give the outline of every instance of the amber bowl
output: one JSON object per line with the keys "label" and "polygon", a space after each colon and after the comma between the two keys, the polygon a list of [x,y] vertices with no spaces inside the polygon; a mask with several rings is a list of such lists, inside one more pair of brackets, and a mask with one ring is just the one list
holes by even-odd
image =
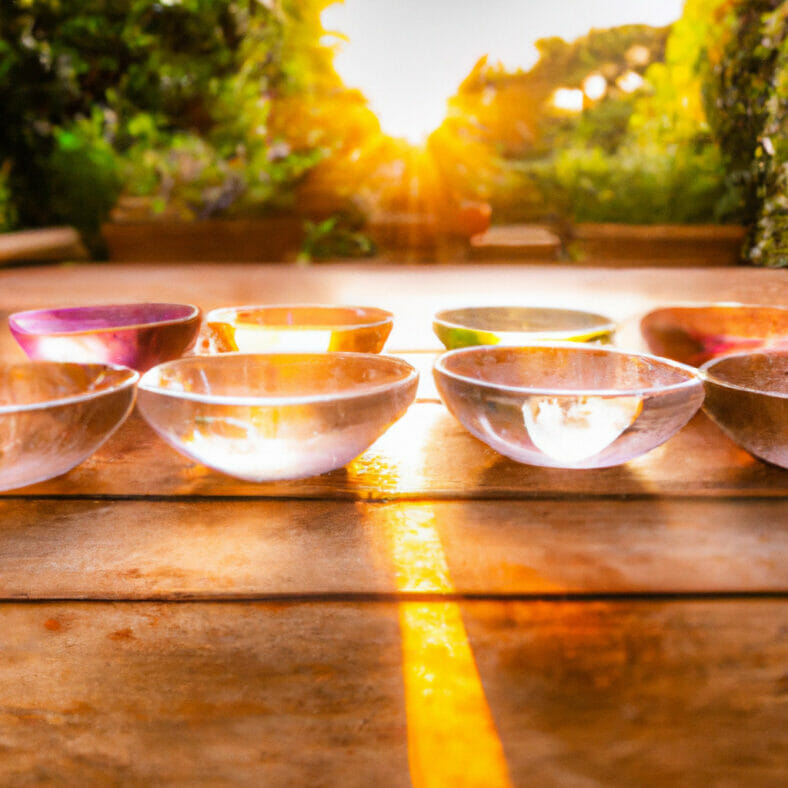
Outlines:
{"label": "amber bowl", "polygon": [[84,364],[37,361],[14,364],[0,364],[0,490],[13,489],[49,479],[69,471],[96,451],[125,419],[133,406],[138,373],[127,368],[96,364]]}
{"label": "amber bowl", "polygon": [[228,352],[237,351],[250,353],[273,352],[347,352],[380,353],[393,327],[393,314],[384,310],[372,307],[313,305],[261,305],[256,306],[229,307],[212,310],[206,317],[211,349],[216,352]]}
{"label": "amber bowl", "polygon": [[642,318],[640,326],[642,334],[651,352],[690,365],[699,366],[711,359],[724,354],[758,348],[767,345],[788,342],[788,307],[749,305],[733,303],[710,304],[666,307],[650,312]]}
{"label": "amber bowl", "polygon": [[177,358],[191,348],[196,340],[201,321],[201,311],[193,305],[166,303],[129,303],[34,310],[14,313],[9,318],[9,327],[14,337],[31,359],[116,364],[132,368],[142,372],[161,362]]}
{"label": "amber bowl", "polygon": [[754,351],[728,355],[707,362],[700,370],[705,382],[706,394],[704,410],[729,437],[753,455],[783,468],[788,468],[788,348],[781,350]]}
{"label": "amber bowl", "polygon": [[520,306],[488,306],[444,310],[435,314],[432,329],[447,349],[453,349],[470,346],[503,344],[510,345],[525,345],[540,341],[550,341],[605,342],[610,340],[616,328],[615,324],[610,318],[594,313],[567,309]]}
{"label": "amber bowl", "polygon": [[366,450],[388,427],[403,415],[415,397],[418,375],[412,366],[398,359],[373,354],[333,353],[303,354],[254,354],[232,353],[185,358],[155,367],[144,375],[139,385],[138,408],[150,425],[178,451],[207,466],[242,479],[256,482],[309,477],[340,468]]}
{"label": "amber bowl", "polygon": [[517,347],[480,346],[450,351],[441,356],[433,369],[437,387],[443,402],[468,431],[497,451],[521,463],[559,468],[595,468],[622,464],[659,446],[685,425],[703,402],[703,383],[696,369],[652,356],[586,344],[559,343]]}

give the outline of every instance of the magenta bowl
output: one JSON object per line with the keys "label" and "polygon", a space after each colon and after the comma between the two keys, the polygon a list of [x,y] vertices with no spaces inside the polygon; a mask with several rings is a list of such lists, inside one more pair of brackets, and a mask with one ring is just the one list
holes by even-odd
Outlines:
{"label": "magenta bowl", "polygon": [[9,318],[9,327],[16,340],[31,359],[91,363],[104,363],[121,365],[143,372],[160,363],[180,357],[194,345],[200,326],[202,312],[194,305],[166,303],[131,303],[34,310],[14,313]]}
{"label": "magenta bowl", "polygon": [[84,364],[37,361],[6,364],[0,362],[0,490],[13,489],[49,479],[69,471],[96,451],[123,422],[133,406],[139,373],[125,367],[96,364]]}

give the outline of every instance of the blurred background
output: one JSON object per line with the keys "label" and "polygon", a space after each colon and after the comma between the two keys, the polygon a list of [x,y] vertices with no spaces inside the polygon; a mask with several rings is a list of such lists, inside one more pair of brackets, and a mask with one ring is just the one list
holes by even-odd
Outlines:
{"label": "blurred background", "polygon": [[19,259],[19,243],[38,228],[39,246],[26,256],[45,258],[54,228],[75,233],[58,239],[60,256],[123,260],[209,259],[318,261],[363,258],[418,262],[532,258],[576,261],[638,256],[667,257],[788,266],[788,3],[775,0],[688,0],[676,3],[482,0],[345,0],[0,0],[0,259]]}

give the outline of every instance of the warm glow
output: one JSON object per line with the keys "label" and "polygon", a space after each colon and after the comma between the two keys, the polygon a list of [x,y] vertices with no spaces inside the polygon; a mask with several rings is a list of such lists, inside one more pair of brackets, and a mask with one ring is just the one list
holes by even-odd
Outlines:
{"label": "warm glow", "polygon": [[[399,605],[408,732],[408,751],[411,781],[415,788],[465,785],[504,788],[511,786],[506,759],[484,692],[458,604],[454,602],[406,602]],[[392,508],[386,512],[383,536],[398,591],[451,593],[453,589],[443,548],[429,507],[404,509]]]}
{"label": "warm glow", "polygon": [[607,81],[603,75],[596,73],[588,76],[583,83],[583,91],[588,98],[593,101],[597,101],[603,97],[607,91]]}
{"label": "warm glow", "polygon": [[643,77],[635,71],[627,71],[626,73],[619,77],[616,83],[621,90],[627,93],[631,93],[639,89],[643,85],[644,81]]}
{"label": "warm glow", "polygon": [[[539,56],[533,42],[541,38],[559,36],[570,42],[594,28],[600,29],[630,23],[666,25],[680,18],[684,0],[608,0],[604,3],[590,3],[585,0],[555,0],[548,4],[527,3],[520,0],[461,0],[345,0],[327,8],[322,17],[325,30],[340,32],[334,66],[346,84],[364,92],[385,133],[419,143],[445,119],[446,103],[481,56],[487,55],[490,63],[502,63],[508,70],[529,69]],[[562,109],[578,110],[575,106]]]}
{"label": "warm glow", "polygon": [[584,94],[582,90],[578,89],[561,88],[555,91],[552,98],[552,102],[555,107],[570,112],[578,112],[582,111],[584,102]]}

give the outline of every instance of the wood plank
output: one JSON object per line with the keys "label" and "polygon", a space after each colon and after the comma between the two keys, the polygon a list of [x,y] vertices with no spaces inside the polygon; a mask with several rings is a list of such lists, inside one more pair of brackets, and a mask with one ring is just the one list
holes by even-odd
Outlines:
{"label": "wood plank", "polygon": [[358,595],[398,593],[505,595],[732,593],[788,593],[788,500],[733,501],[695,500],[676,502],[605,501],[533,502],[508,501],[376,504],[311,501],[123,502],[4,500],[0,506],[0,599],[112,599],[251,598],[296,595]]}
{"label": "wood plank", "polygon": [[189,460],[161,441],[136,412],[101,450],[69,473],[44,483],[1,493],[0,497],[198,496],[324,498],[346,500],[385,500],[403,498],[442,499],[466,499],[508,497],[527,499],[591,496],[685,497],[690,496],[764,496],[784,498],[788,495],[788,471],[753,458],[734,444],[702,414],[664,445],[624,465],[605,469],[577,471],[522,465],[506,458],[468,434],[440,403],[423,402],[412,405],[407,414],[359,458],[339,470],[309,479],[257,484],[234,479]]}
{"label": "wood plank", "polygon": [[[418,727],[418,710],[405,704],[401,673],[403,656],[396,604],[192,604],[3,604],[3,636],[0,642],[0,743],[0,781],[4,784],[180,784],[409,786],[407,726]],[[705,785],[780,786],[788,780],[785,752],[788,602],[596,603],[466,602],[459,608],[514,785]],[[476,742],[458,728],[469,767],[476,757]],[[440,621],[445,604],[421,605]],[[464,687],[456,685],[451,700],[461,705]],[[434,768],[440,768],[441,753],[435,752]],[[452,729],[451,718],[438,727]]]}
{"label": "wood plank", "polygon": [[431,317],[438,309],[480,304],[531,304],[595,310],[620,320],[640,315],[660,304],[693,301],[729,301],[788,304],[788,279],[782,271],[750,268],[684,269],[631,268],[612,271],[601,268],[552,265],[476,265],[427,267],[415,265],[327,264],[302,269],[293,265],[185,264],[181,265],[93,264],[72,266],[0,270],[0,310],[9,311],[27,308],[115,301],[154,300],[193,303],[205,309],[238,304],[289,302],[368,304],[386,308],[395,313],[395,327],[386,347],[396,350],[440,349],[431,331]]}

